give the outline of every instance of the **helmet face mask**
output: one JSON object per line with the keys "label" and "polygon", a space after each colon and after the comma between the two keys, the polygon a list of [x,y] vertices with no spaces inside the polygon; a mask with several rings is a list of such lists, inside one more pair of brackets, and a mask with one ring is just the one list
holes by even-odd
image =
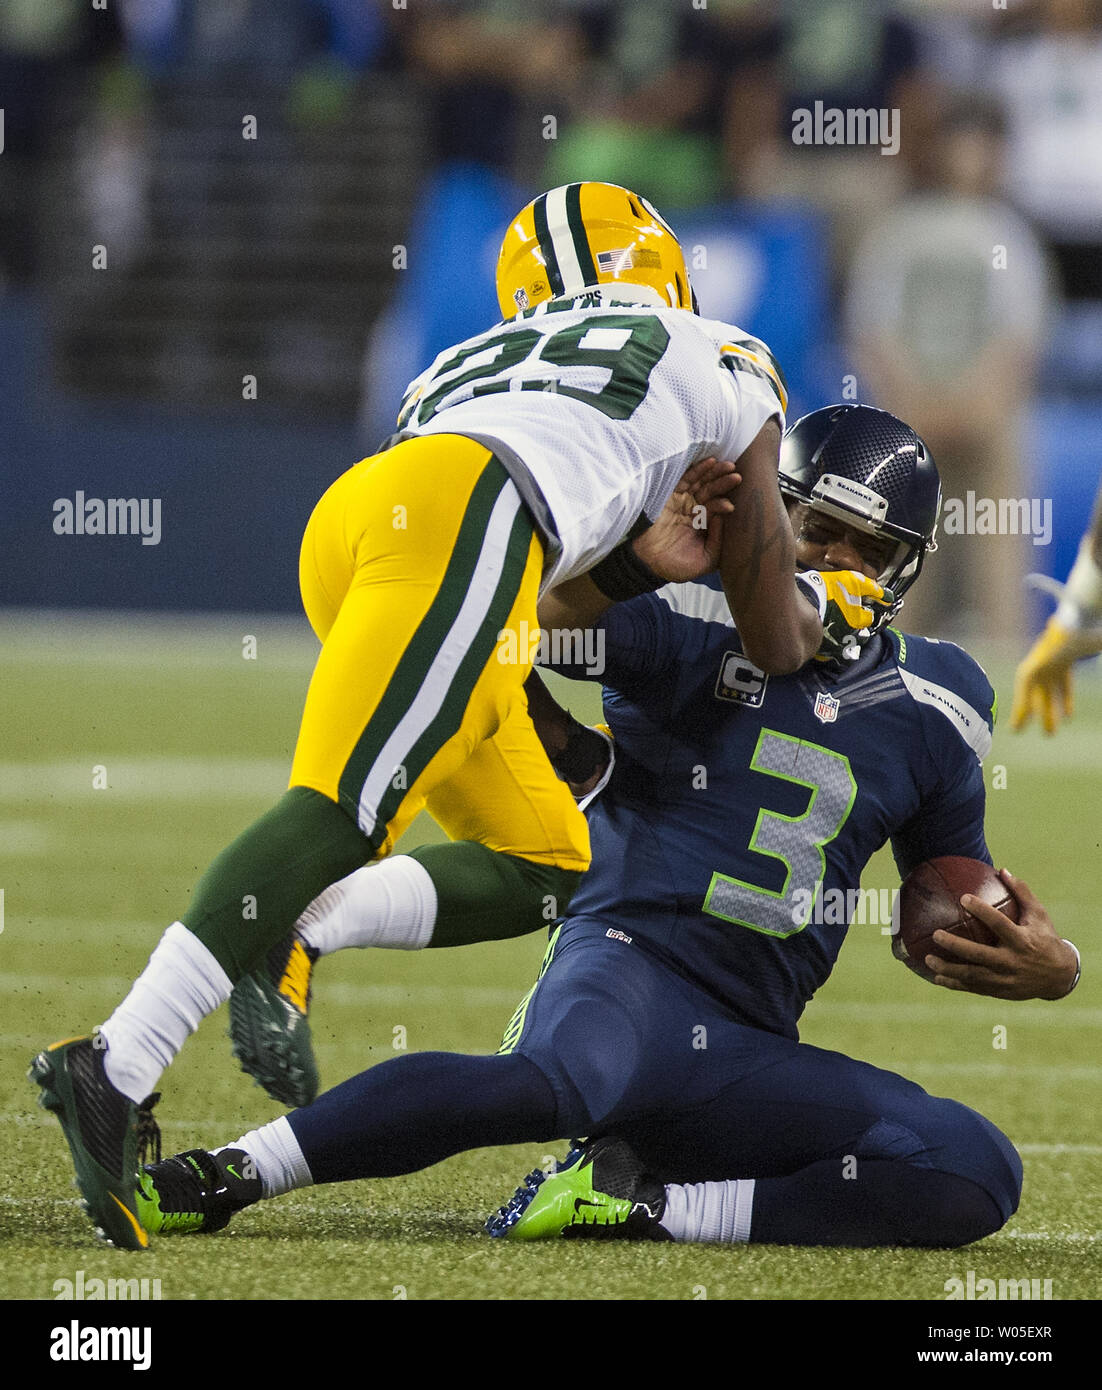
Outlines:
{"label": "helmet face mask", "polygon": [[779,484],[786,498],[806,504],[812,514],[832,518],[849,528],[891,543],[893,548],[879,568],[878,581],[896,595],[893,610],[879,617],[873,630],[891,621],[902,606],[903,596],[919,575],[926,554],[936,549],[936,529],[940,506],[940,483],[934,462],[921,438],[900,420],[886,412],[862,405],[837,405],[813,412],[795,423],[786,434],[781,451]]}
{"label": "helmet face mask", "polygon": [[624,299],[699,312],[680,245],[670,227],[644,198],[616,185],[593,182],[565,185],[541,195],[516,215],[506,233],[499,256],[496,281],[500,309],[505,320],[548,300],[578,296],[589,291],[612,296],[619,288]]}
{"label": "helmet face mask", "polygon": [[[804,528],[816,518],[840,522],[851,531],[862,533],[879,542],[884,555],[882,559],[875,557],[870,548],[861,551],[863,562],[876,570],[875,578],[885,587],[894,589],[903,575],[903,571],[913,557],[913,544],[893,535],[874,523],[867,522],[860,516],[829,503],[806,499],[781,487],[789,501],[800,503],[806,508]],[[829,546],[829,540],[821,542],[809,537],[812,543]]]}

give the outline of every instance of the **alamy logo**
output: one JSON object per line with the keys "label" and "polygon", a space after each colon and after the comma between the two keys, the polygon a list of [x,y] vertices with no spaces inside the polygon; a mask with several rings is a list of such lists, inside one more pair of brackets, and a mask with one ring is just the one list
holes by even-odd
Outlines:
{"label": "alamy logo", "polygon": [[798,927],[810,924],[833,926],[862,925],[879,925],[883,935],[897,934],[899,927],[899,889],[853,888],[849,889],[835,888],[823,889],[821,883],[816,890],[798,889],[793,892],[791,915],[793,921]]}
{"label": "alamy logo", "polygon": [[129,1300],[136,1301],[161,1300],[161,1278],[115,1278],[103,1279],[96,1277],[86,1279],[84,1269],[77,1269],[75,1279],[61,1278],[54,1281],[52,1286],[55,1300],[66,1301]]}
{"label": "alamy logo", "polygon": [[133,1370],[149,1370],[151,1363],[151,1327],[82,1327],[75,1318],[68,1326],[54,1327],[51,1331],[50,1358],[55,1361],[131,1361]]}
{"label": "alamy logo", "polygon": [[106,535],[141,536],[142,545],[158,545],[161,538],[161,499],[87,497],[83,491],[77,491],[75,499],[59,498],[53,504],[53,532],[59,535]]}
{"label": "alamy logo", "polygon": [[605,634],[603,629],[560,628],[544,629],[530,626],[523,618],[515,629],[507,628],[498,633],[497,659],[502,664],[536,664],[555,667],[560,666],[582,667],[589,676],[602,675],[605,669]]}
{"label": "alamy logo", "polygon": [[953,497],[945,498],[941,520],[944,535],[991,535],[1030,536],[1034,546],[1047,546],[1052,540],[1052,500],[1048,498],[998,498],[979,497],[970,489],[963,498]]}
{"label": "alamy logo", "polygon": [[792,113],[792,142],[798,145],[843,145],[852,146],[881,145],[881,155],[896,155],[899,149],[899,109],[827,108],[821,100],[816,100],[813,109],[797,108]]}
{"label": "alamy logo", "polygon": [[945,1281],[943,1286],[947,1300],[1052,1300],[1052,1278],[1042,1280],[1035,1278],[1007,1279],[977,1278],[974,1270],[968,1270],[964,1279],[954,1276]]}

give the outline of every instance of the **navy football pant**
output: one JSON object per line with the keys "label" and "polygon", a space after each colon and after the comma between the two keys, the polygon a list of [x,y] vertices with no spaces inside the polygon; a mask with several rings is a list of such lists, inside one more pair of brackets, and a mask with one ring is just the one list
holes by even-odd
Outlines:
{"label": "navy football pant", "polygon": [[1005,1136],[980,1114],[952,1100],[935,1098],[900,1076],[845,1057],[734,1022],[705,994],[631,943],[609,939],[600,925],[575,919],[563,928],[552,960],[507,1034],[513,1052],[495,1058],[422,1053],[391,1061],[353,1078],[289,1118],[316,1182],[390,1175],[414,1170],[470,1147],[615,1133],[629,1141],[650,1169],[666,1182],[756,1178],[751,1240],[775,1243],[869,1245],[960,1245],[994,1232],[1016,1211],[1021,1187],[1021,1161]]}

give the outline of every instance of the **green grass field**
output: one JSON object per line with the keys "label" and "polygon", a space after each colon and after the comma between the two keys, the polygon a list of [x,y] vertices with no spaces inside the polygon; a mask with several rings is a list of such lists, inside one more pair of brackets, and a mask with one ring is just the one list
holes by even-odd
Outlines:
{"label": "green grass field", "polygon": [[[950,1277],[1051,1279],[1056,1300],[1098,1296],[1100,1255],[1102,986],[1095,969],[1102,830],[1102,691],[1096,678],[1081,678],[1078,718],[1056,740],[998,732],[991,758],[989,812],[989,840],[996,859],[1027,879],[1084,954],[1084,982],[1067,1002],[1010,1004],[933,989],[895,963],[879,926],[853,927],[833,978],[804,1016],[803,1038],[905,1073],[929,1089],[983,1109],[1020,1147],[1027,1172],[1022,1206],[1003,1233],[959,1251],[796,1250],[774,1247],[508,1246],[480,1234],[481,1221],[544,1156],[537,1146],[478,1151],[409,1177],[298,1192],[243,1214],[219,1237],[162,1239],[148,1255],[132,1256],[97,1244],[75,1200],[68,1157],[56,1120],[39,1110],[24,1071],[38,1046],[101,1022],[122,996],[210,858],[282,791],[314,647],[303,625],[244,620],[103,622],[9,616],[0,620],[4,665],[4,747],[0,754],[0,887],[4,891],[0,960],[3,1019],[0,1111],[15,1148],[0,1179],[0,1297],[50,1300],[60,1278],[159,1278],[163,1299],[397,1298],[941,1299]],[[404,1027],[409,1048],[491,1052],[544,951],[540,933],[523,940],[442,953],[349,952],[325,962],[317,977],[314,1018],[324,1084],[394,1055],[395,1028]],[[164,1079],[160,1115],[167,1151],[228,1141],[279,1112],[232,1062],[223,1010],[206,1022]],[[865,881],[880,887],[896,882],[889,860],[878,856]],[[257,637],[257,660],[242,659],[244,636]],[[991,672],[1006,702],[1009,671]],[[993,1046],[999,1024],[1006,1028],[1005,1050]],[[579,711],[595,712],[584,691]],[[427,820],[413,834],[434,836]]]}

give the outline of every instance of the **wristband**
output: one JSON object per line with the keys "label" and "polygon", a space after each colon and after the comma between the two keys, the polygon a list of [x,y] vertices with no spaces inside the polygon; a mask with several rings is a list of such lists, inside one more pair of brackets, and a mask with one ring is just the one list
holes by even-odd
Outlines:
{"label": "wristband", "polygon": [[825,582],[818,571],[814,570],[796,572],[795,579],[798,587],[815,607],[821,622],[825,617],[828,598]]}
{"label": "wristband", "polygon": [[1077,969],[1073,980],[1067,991],[1058,998],[1065,998],[1074,990],[1080,981],[1081,973],[1081,957],[1078,948],[1070,941],[1066,939],[1060,939],[1075,952],[1077,961]]}
{"label": "wristband", "polygon": [[1102,615],[1102,574],[1093,558],[1089,535],[1081,542],[1076,560],[1063,590],[1060,603],[1055,615],[1058,623],[1067,630],[1074,631],[1093,625]]}
{"label": "wristband", "polygon": [[608,764],[602,776],[589,793],[578,800],[577,804],[579,810],[584,811],[605,788],[611,780],[615,764],[615,751],[614,742],[607,726],[598,726],[593,730],[607,745]]}
{"label": "wristband", "polygon": [[642,516],[626,537],[603,559],[588,571],[590,579],[605,596],[615,602],[620,602],[657,590],[669,581],[654,573],[634,552],[631,541],[651,524]]}
{"label": "wristband", "polygon": [[552,765],[560,779],[569,783],[584,783],[607,760],[609,751],[606,739],[594,729],[575,721],[570,728],[564,749],[552,759]]}

